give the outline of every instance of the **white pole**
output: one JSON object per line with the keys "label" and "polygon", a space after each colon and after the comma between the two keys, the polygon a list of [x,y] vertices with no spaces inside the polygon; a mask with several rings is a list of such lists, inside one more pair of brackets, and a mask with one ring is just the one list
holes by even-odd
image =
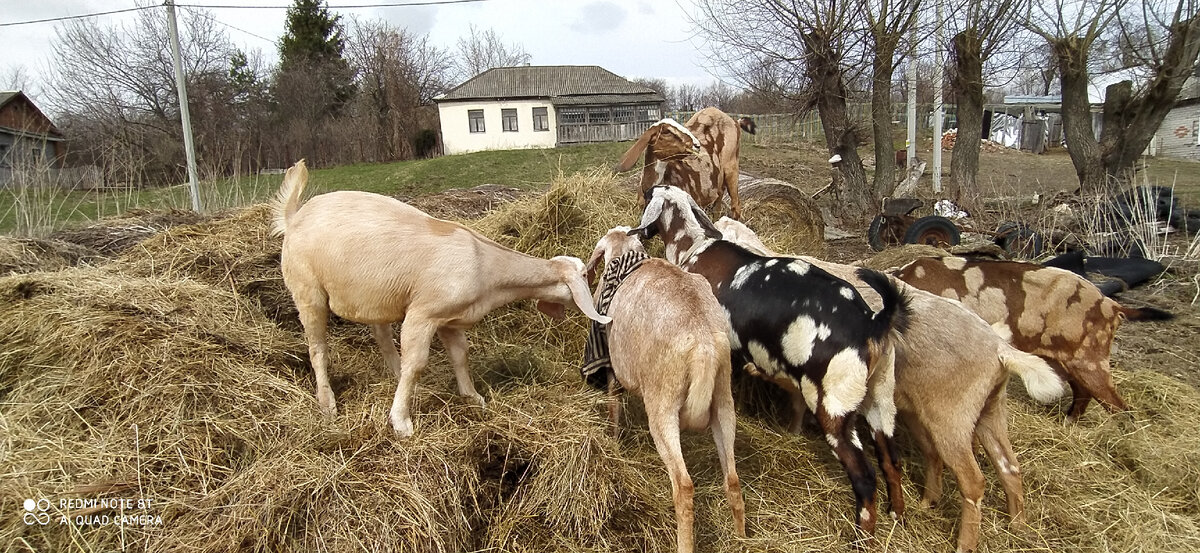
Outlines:
{"label": "white pole", "polygon": [[912,45],[909,54],[907,70],[907,138],[906,142],[907,148],[907,161],[906,166],[912,166],[916,157],[917,127],[916,119],[917,115],[916,103],[917,89],[917,80],[916,69],[917,61],[916,32],[915,27],[911,34]]}
{"label": "white pole", "polygon": [[[943,23],[942,0],[936,0],[936,16],[937,20],[935,34],[936,46],[935,50],[936,56],[935,64],[937,68],[934,74],[934,107],[933,128],[934,146],[932,154],[932,188],[935,193],[940,193],[942,189],[942,152],[941,141],[943,130],[944,110],[943,93],[944,58],[943,51]],[[969,138],[959,135],[958,140]]]}
{"label": "white pole", "polygon": [[198,183],[198,175],[193,140],[185,78],[182,65],[175,11],[174,0],[164,0],[167,9],[171,51],[172,55],[181,115],[184,142],[192,205],[192,209],[197,212],[201,211]]}

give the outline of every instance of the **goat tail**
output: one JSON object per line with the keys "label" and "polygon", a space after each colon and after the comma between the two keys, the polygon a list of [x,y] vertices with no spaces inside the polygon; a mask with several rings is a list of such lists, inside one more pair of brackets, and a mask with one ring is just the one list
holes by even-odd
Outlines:
{"label": "goat tail", "polygon": [[1040,403],[1050,403],[1060,398],[1064,393],[1064,382],[1047,362],[1040,357],[1018,350],[1006,343],[1001,342],[998,354],[999,360],[1010,373],[1020,377],[1029,396]]}
{"label": "goat tail", "polygon": [[713,342],[696,341],[688,361],[690,368],[685,372],[691,376],[680,419],[684,427],[695,428],[702,428],[711,423],[713,394],[717,379],[724,373],[724,378],[729,378],[729,370],[704,370],[710,367],[715,369],[731,362],[728,347],[722,348],[716,344],[728,344],[728,334],[713,334]]}
{"label": "goat tail", "polygon": [[1151,307],[1134,308],[1130,307],[1120,306],[1119,310],[1129,321],[1162,321],[1174,319],[1174,314],[1166,311]]}
{"label": "goat tail", "polygon": [[891,278],[879,272],[865,268],[861,268],[856,271],[857,276],[881,296],[883,308],[872,316],[872,324],[868,332],[868,338],[872,340],[881,340],[887,338],[892,331],[903,333],[908,329],[911,312],[909,297],[901,291]]}
{"label": "goat tail", "polygon": [[308,172],[305,160],[301,159],[286,171],[283,181],[275,199],[272,203],[273,215],[272,235],[281,236],[285,233],[288,221],[300,207],[300,197],[306,185],[308,178]]}

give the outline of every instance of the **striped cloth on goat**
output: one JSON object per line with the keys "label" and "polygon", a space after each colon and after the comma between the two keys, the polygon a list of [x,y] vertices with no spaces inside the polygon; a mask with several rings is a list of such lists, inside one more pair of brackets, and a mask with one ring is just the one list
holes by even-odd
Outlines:
{"label": "striped cloth on goat", "polygon": [[[612,370],[608,344],[607,329],[605,325],[592,321],[584,356],[584,362],[580,370],[582,378],[591,386],[606,391],[608,375]],[[600,289],[596,295],[597,300],[596,309],[601,314],[607,314],[609,306],[619,287],[630,274],[649,258],[644,252],[632,251],[610,261],[606,266],[601,279]]]}

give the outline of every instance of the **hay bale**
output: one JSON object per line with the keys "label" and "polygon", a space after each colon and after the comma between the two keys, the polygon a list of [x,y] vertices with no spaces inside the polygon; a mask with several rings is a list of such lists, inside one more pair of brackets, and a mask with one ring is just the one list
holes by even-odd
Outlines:
{"label": "hay bale", "polygon": [[298,313],[283,282],[280,264],[281,238],[270,234],[272,211],[268,204],[260,204],[226,213],[196,224],[177,225],[156,233],[126,250],[114,263],[118,270],[134,276],[155,276],[172,279],[190,278],[218,287],[236,291],[239,295],[253,299],[268,317],[293,329],[299,329]]}
{"label": "hay bale", "polygon": [[59,240],[0,236],[0,275],[38,271],[54,271],[84,263],[97,260],[100,256],[98,252],[84,246]]}
{"label": "hay bale", "polygon": [[821,256],[825,255],[824,222],[817,204],[805,193],[789,183],[773,179],[760,179],[739,188],[739,196],[742,205],[743,221],[754,230],[768,247],[783,254]]}
{"label": "hay bale", "polygon": [[926,257],[947,257],[952,254],[943,249],[932,246],[917,244],[908,244],[900,246],[889,248],[859,263],[863,266],[876,270],[885,271],[892,268],[903,266],[919,258]]}
{"label": "hay bale", "polygon": [[[669,482],[634,400],[632,421],[619,443],[609,436],[604,398],[582,385],[576,371],[587,326],[580,315],[555,323],[525,305],[499,309],[472,332],[471,372],[490,403],[484,411],[457,397],[446,354],[435,350],[414,398],[415,438],[398,442],[385,421],[395,386],[363,324],[335,329],[331,348],[333,381],[341,413],[331,422],[319,416],[301,333],[264,317],[241,276],[265,269],[237,258],[279,251],[265,237],[266,213],[257,207],[205,227],[173,229],[114,264],[0,278],[0,429],[0,492],[7,506],[35,496],[56,501],[71,497],[145,497],[157,501],[147,514],[163,516],[161,527],[25,526],[19,508],[0,510],[0,541],[39,550],[137,550],[514,551],[673,551],[674,521]],[[1011,398],[1011,435],[1022,464],[1030,530],[1010,529],[1004,513],[984,508],[981,544],[984,551],[1194,551],[1200,547],[1200,411],[1200,391],[1148,370],[1128,371],[1115,355],[1114,377],[1134,411],[1116,416],[1092,409],[1079,424],[1066,426],[1046,408]],[[737,456],[751,538],[734,539],[711,435],[685,432],[682,446],[696,487],[696,535],[701,548],[720,552],[841,550],[854,537],[851,501],[843,471],[822,439],[784,434],[778,405],[739,411]],[[472,226],[532,255],[587,254],[604,229],[637,220],[636,197],[615,193],[606,174],[559,178],[546,194],[506,204]],[[888,549],[925,553],[953,549],[959,510],[953,479],[945,490],[947,500],[930,510],[915,508],[921,462],[914,448],[906,445],[909,513],[904,525],[881,524],[876,536]],[[985,465],[987,506],[1003,505],[1003,495],[992,470]]]}
{"label": "hay bale", "polygon": [[207,220],[213,216],[184,210],[174,209],[159,211],[132,209],[117,217],[108,218],[86,226],[60,230],[53,233],[50,238],[80,245],[109,256],[118,255],[149,237],[174,226],[195,224]]}
{"label": "hay bale", "polygon": [[0,335],[6,336],[0,361],[1,418],[7,445],[0,459],[0,493],[6,498],[52,498],[52,516],[77,515],[58,509],[58,498],[140,497],[154,499],[154,507],[133,513],[162,517],[162,524],[144,528],[27,527],[15,508],[0,514],[4,534],[39,550],[98,549],[207,550],[445,551],[538,548],[538,544],[574,543],[578,547],[661,551],[673,529],[668,496],[641,484],[652,467],[625,458],[608,435],[596,393],[566,383],[496,389],[486,412],[456,398],[445,355],[433,356],[434,391],[420,390],[414,406],[420,420],[417,438],[397,443],[385,421],[395,383],[376,355],[363,355],[348,343],[333,345],[334,373],[353,377],[338,386],[341,414],[335,421],[323,421],[313,397],[301,337],[272,324],[234,292],[192,281],[136,277],[102,269],[90,268],[0,278]]}

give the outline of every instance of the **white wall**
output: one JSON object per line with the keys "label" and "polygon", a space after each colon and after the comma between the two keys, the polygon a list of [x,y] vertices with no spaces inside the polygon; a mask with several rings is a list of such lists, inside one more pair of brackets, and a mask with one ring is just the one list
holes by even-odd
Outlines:
{"label": "white wall", "polygon": [[[486,101],[438,102],[444,152],[448,155],[475,151],[535,148],[550,148],[556,145],[557,129],[555,109],[547,100],[522,100],[518,101]],[[468,110],[483,109],[485,133],[470,133]],[[533,131],[533,107],[546,107],[549,127],[546,131]],[[503,131],[501,110],[516,108],[518,121],[516,133]]]}
{"label": "white wall", "polygon": [[[1200,160],[1200,145],[1195,134],[1200,116],[1200,104],[1191,105],[1173,108],[1164,119],[1155,136],[1161,141],[1156,155],[1166,158]],[[1180,131],[1183,136],[1176,135],[1176,131]]]}

